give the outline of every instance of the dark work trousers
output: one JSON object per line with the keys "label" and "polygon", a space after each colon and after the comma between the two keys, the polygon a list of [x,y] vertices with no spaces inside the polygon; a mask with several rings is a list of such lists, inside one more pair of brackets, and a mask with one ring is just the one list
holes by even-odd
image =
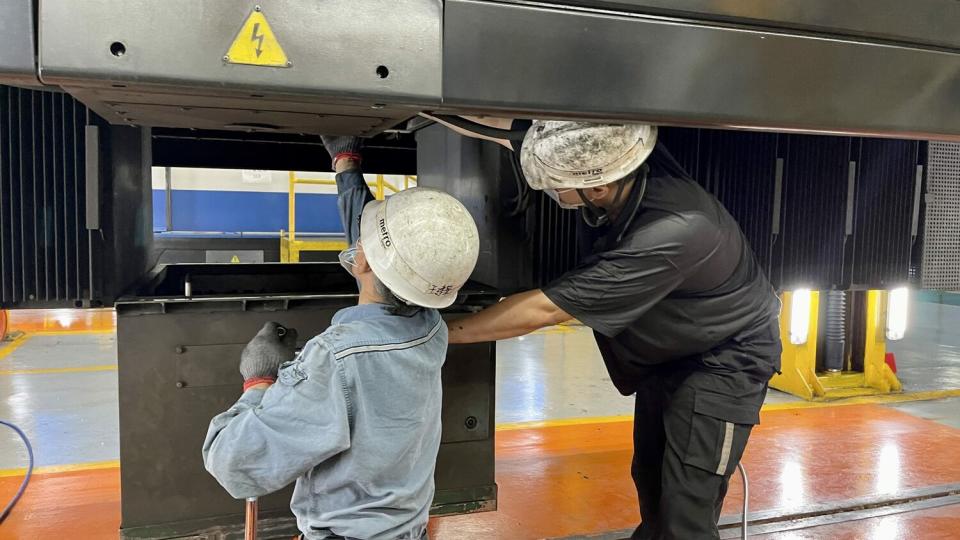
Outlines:
{"label": "dark work trousers", "polygon": [[658,374],[644,379],[636,394],[632,474],[638,494],[642,522],[632,536],[632,540],[683,540],[719,538],[717,524],[730,477],[739,463],[766,392],[767,384],[736,375],[729,377],[692,369]]}

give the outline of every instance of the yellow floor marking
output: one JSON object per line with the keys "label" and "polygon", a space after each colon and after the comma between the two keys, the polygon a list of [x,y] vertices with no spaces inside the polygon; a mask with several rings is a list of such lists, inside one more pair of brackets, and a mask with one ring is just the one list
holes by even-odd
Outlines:
{"label": "yellow floor marking", "polygon": [[31,337],[38,336],[57,336],[78,334],[82,335],[99,334],[110,334],[116,331],[112,329],[107,330],[101,329],[88,329],[84,330],[43,331],[29,332],[25,332],[20,335],[8,343],[0,349],[0,359],[7,357],[17,349],[24,345]]}
{"label": "yellow floor marking", "polygon": [[885,404],[942,399],[954,397],[960,397],[960,389],[922,391],[852,397],[829,401],[803,401],[783,403],[767,404],[762,407],[762,411],[772,411],[798,409],[869,404]]}
{"label": "yellow floor marking", "polygon": [[[35,467],[33,473],[34,475],[69,472],[103,469],[113,468],[117,468],[121,465],[119,460],[110,460],[108,461],[93,462]],[[8,477],[25,476],[27,468],[19,468],[17,469],[0,469],[0,477]]]}
{"label": "yellow floor marking", "polygon": [[533,335],[552,335],[572,333],[577,332],[574,328],[567,326],[552,326],[535,331],[530,334]]}
{"label": "yellow floor marking", "polygon": [[633,415],[613,415],[615,416],[571,418],[557,419],[538,421],[507,423],[501,423],[496,425],[496,431],[504,431],[520,429],[542,428],[548,427],[578,425],[587,424],[599,424],[629,421],[633,420]]}
{"label": "yellow floor marking", "polygon": [[29,335],[34,336],[50,336],[73,335],[105,334],[110,334],[115,333],[115,329],[83,329],[81,330],[45,330],[30,332]]}
{"label": "yellow floor marking", "polygon": [[24,344],[31,337],[27,334],[22,334],[16,338],[0,350],[0,359],[1,359],[9,355]]}
{"label": "yellow floor marking", "polygon": [[[922,391],[846,398],[832,401],[800,401],[766,404],[762,406],[761,411],[775,411],[871,404],[885,404],[942,399],[956,397],[960,397],[960,389]],[[633,414],[596,417],[568,418],[538,421],[507,423],[496,424],[496,431],[502,431],[588,424],[599,424],[632,421]]]}
{"label": "yellow floor marking", "polygon": [[88,366],[61,368],[46,368],[30,369],[8,370],[0,370],[0,376],[21,375],[50,374],[80,373],[87,372],[116,371],[117,365],[94,365]]}

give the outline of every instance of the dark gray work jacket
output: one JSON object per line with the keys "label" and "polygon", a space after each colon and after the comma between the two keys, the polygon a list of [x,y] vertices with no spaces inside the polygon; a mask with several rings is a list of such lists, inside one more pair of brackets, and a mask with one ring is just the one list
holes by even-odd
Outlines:
{"label": "dark gray work jacket", "polygon": [[636,182],[625,207],[615,224],[598,231],[590,253],[579,266],[543,289],[556,305],[594,330],[596,339],[614,385],[625,395],[631,395],[645,378],[676,369],[712,372],[720,376],[697,379],[709,381],[710,391],[717,394],[721,416],[735,423],[756,424],[767,381],[779,368],[781,350],[778,320],[780,303],[737,223],[716,199],[695,182],[653,164],[641,199],[640,178]]}

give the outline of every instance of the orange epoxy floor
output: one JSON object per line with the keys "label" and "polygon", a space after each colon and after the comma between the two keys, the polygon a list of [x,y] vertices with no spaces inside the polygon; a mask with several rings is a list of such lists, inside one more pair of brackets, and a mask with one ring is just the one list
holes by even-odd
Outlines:
{"label": "orange epoxy floor", "polygon": [[[764,412],[743,459],[751,480],[750,512],[774,510],[786,514],[796,514],[815,504],[861,498],[892,498],[912,489],[960,482],[960,430],[873,404]],[[544,538],[596,533],[633,527],[640,520],[630,475],[632,423],[616,422],[497,432],[497,473],[500,510],[494,513],[435,518],[431,530],[440,539],[523,538]],[[742,485],[737,477],[733,478],[722,514],[735,514],[740,508]],[[955,513],[950,522],[960,537],[960,512]]]}
{"label": "orange epoxy floor", "polygon": [[[120,519],[120,477],[118,468],[35,475],[19,504],[0,528],[0,539],[8,540],[47,539],[61,539],[94,540],[116,538]],[[15,492],[21,481],[20,477],[0,478],[0,499],[7,500]]]}
{"label": "orange epoxy floor", "polygon": [[69,309],[56,309],[52,310],[13,310],[8,312],[8,332],[42,333],[55,332],[83,333],[88,332],[105,332],[114,331],[116,327],[116,312],[112,309],[91,309],[87,310]]}
{"label": "orange epoxy floor", "polygon": [[[764,411],[744,458],[751,480],[751,512],[775,512],[779,515],[800,514],[817,504],[863,499],[895,499],[914,489],[960,483],[960,429],[881,405],[849,405]],[[435,540],[510,539],[519,540],[602,533],[632,528],[640,517],[629,473],[632,433],[631,422],[585,420],[565,424],[497,431],[497,480],[499,487],[499,511],[432,519],[430,536]],[[100,463],[101,468],[36,474],[19,506],[0,527],[0,540],[57,538],[116,539],[120,516],[119,470]],[[860,539],[960,538],[960,504],[758,536],[762,538],[784,540],[825,538]],[[11,329],[34,333],[103,333],[114,329],[115,315],[109,310],[86,311],[13,312]],[[738,513],[743,486],[735,476],[724,509],[724,516]],[[0,502],[14,493],[22,477],[0,470]]]}
{"label": "orange epoxy floor", "polygon": [[[875,405],[837,407],[767,412],[751,441],[745,460],[751,479],[751,511],[778,510],[786,514],[799,512],[813,504],[854,498],[895,496],[909,489],[960,482],[960,430]],[[503,539],[535,539],[604,532],[632,527],[638,519],[635,497],[629,477],[631,427],[628,421],[500,431],[497,435],[497,477],[500,490],[498,512],[436,518],[431,523],[431,537],[440,540]],[[37,475],[20,505],[0,530],[0,539],[14,539],[60,537],[64,525],[77,532],[72,538],[115,538],[119,520],[118,469],[109,469]],[[960,533],[960,512],[955,506],[765,536],[769,538],[946,538],[944,531]],[[736,513],[742,491],[739,481],[733,480],[723,514]],[[0,478],[0,492],[4,497],[15,490],[19,478]],[[905,534],[888,535],[884,523],[892,523]],[[886,531],[882,537],[867,533],[879,527]],[[916,537],[906,532],[929,532]]]}

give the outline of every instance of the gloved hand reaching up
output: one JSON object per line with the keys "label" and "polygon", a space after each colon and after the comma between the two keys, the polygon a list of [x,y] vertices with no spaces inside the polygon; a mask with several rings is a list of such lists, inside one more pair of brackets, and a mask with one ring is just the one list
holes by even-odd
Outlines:
{"label": "gloved hand reaching up", "polygon": [[280,365],[285,362],[294,359],[297,336],[297,331],[293,328],[288,329],[274,322],[267,322],[251,341],[247,344],[242,353],[239,370],[244,378],[244,391],[257,384],[275,382]]}
{"label": "gloved hand reaching up", "polygon": [[342,159],[349,159],[358,163],[361,161],[361,150],[363,146],[363,139],[351,136],[321,136],[322,141],[332,160],[334,170],[336,171],[337,162]]}

